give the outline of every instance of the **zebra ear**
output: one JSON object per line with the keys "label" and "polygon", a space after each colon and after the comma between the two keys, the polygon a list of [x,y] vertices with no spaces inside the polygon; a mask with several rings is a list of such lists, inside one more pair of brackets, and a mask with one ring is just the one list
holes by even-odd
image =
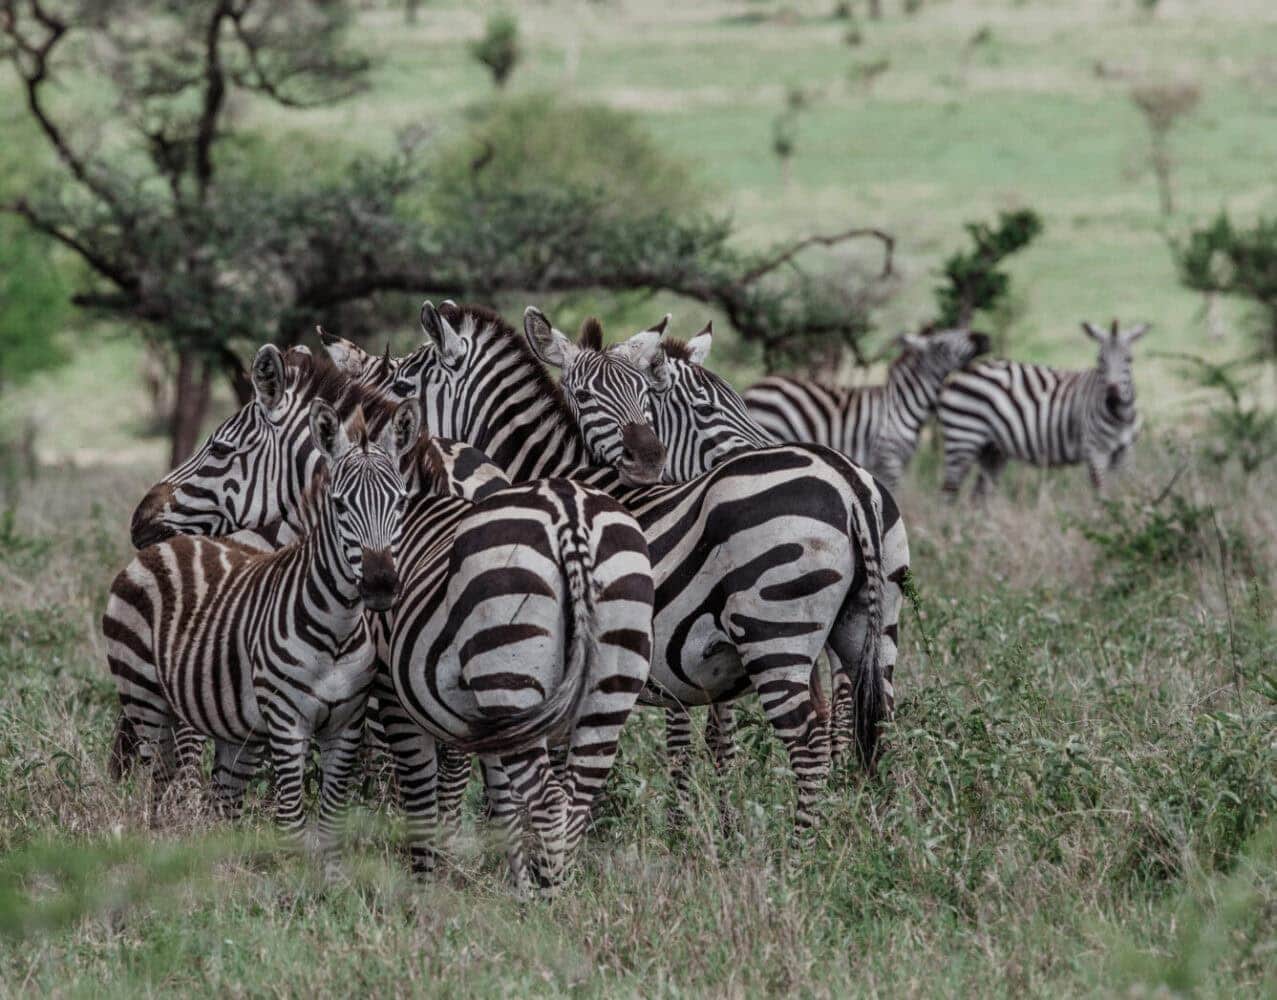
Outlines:
{"label": "zebra ear", "polygon": [[424,333],[434,344],[445,361],[454,361],[464,354],[464,345],[460,336],[448,320],[444,318],[428,299],[422,306],[420,321]]}
{"label": "zebra ear", "polygon": [[899,342],[904,349],[920,352],[924,352],[927,345],[927,340],[921,335],[910,333],[905,333],[900,335]]}
{"label": "zebra ear", "polygon": [[317,326],[316,331],[329,357],[339,370],[352,377],[360,375],[368,356],[366,352],[353,342],[327,332],[321,326]]}
{"label": "zebra ear", "polygon": [[661,341],[661,333],[653,329],[640,332],[612,348],[612,352],[644,374],[654,389],[663,391],[669,388],[671,377],[666,353]]}
{"label": "zebra ear", "polygon": [[1102,343],[1107,340],[1107,334],[1088,321],[1082,321],[1081,325],[1084,331],[1090,337],[1098,342]]}
{"label": "zebra ear", "polygon": [[712,322],[709,322],[701,332],[688,341],[687,346],[689,353],[689,360],[692,364],[703,366],[708,358],[712,344]]}
{"label": "zebra ear", "polygon": [[284,361],[281,352],[271,343],[260,348],[253,361],[251,372],[251,378],[257,403],[268,413],[272,412],[283,398],[285,385]]}
{"label": "zebra ear", "polygon": [[331,462],[336,462],[351,448],[350,440],[335,409],[323,399],[314,399],[311,405],[309,420],[311,435],[319,451]]}
{"label": "zebra ear", "polygon": [[389,454],[397,459],[413,447],[418,440],[421,423],[421,409],[417,399],[408,399],[401,402],[396,408],[390,420],[382,432],[377,444]]}
{"label": "zebra ear", "polygon": [[546,364],[562,369],[568,368],[581,349],[564,334],[553,327],[545,314],[533,306],[529,306],[524,312],[524,332],[530,346],[535,355]]}
{"label": "zebra ear", "polygon": [[1152,324],[1146,323],[1142,323],[1120,333],[1120,338],[1123,343],[1128,345],[1133,343],[1144,335],[1150,328]]}

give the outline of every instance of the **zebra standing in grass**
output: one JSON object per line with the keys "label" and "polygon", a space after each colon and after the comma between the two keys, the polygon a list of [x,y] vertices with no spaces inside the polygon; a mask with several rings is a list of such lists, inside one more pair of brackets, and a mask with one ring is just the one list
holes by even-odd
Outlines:
{"label": "zebra standing in grass", "polygon": [[[419,385],[427,425],[432,432],[470,442],[488,455],[515,482],[546,475],[568,475],[606,490],[632,510],[649,542],[656,590],[655,644],[647,703],[673,707],[729,701],[750,688],[759,694],[765,714],[785,746],[798,783],[797,829],[809,829],[829,766],[829,737],[811,690],[812,668],[826,643],[845,649],[849,662],[858,662],[863,648],[851,624],[869,597],[864,561],[874,557],[857,546],[856,519],[865,516],[871,533],[879,531],[871,491],[849,462],[803,446],[779,446],[736,457],[687,484],[654,486],[664,465],[664,450],[646,425],[647,384],[622,357],[602,351],[601,328],[588,323],[579,345],[566,340],[536,310],[528,310],[523,338],[488,309],[445,303],[438,311],[427,302],[422,318],[427,343],[397,367],[395,386]],[[868,656],[860,745],[868,762],[875,757],[878,722],[886,715],[886,694],[875,656]],[[540,359],[565,369],[561,388],[549,378]]]}
{"label": "zebra standing in grass", "polygon": [[[535,877],[549,891],[561,883],[566,857],[584,833],[591,804],[612,766],[621,727],[647,677],[651,641],[652,587],[646,544],[633,519],[617,502],[578,483],[545,481],[495,489],[486,480],[465,500],[454,486],[439,488],[445,453],[422,439],[404,460],[410,497],[399,551],[404,592],[390,621],[376,693],[410,828],[414,868],[432,867],[439,814],[439,743],[480,753],[496,817],[507,837],[511,871],[521,889]],[[375,389],[353,383],[327,360],[303,359],[285,369],[278,352],[267,346],[254,364],[254,379],[263,368],[288,391],[245,406],[262,410],[263,421],[243,411],[231,417],[184,467],[156,486],[140,506],[133,524],[141,534],[215,525],[240,527],[239,520],[291,516],[296,476],[304,476],[316,459],[306,436],[296,432],[300,414],[316,394],[326,394],[340,412],[362,404],[376,427],[391,407]],[[530,872],[524,854],[524,815],[541,846]],[[549,765],[548,743],[561,740],[568,746],[566,765],[558,772]],[[469,476],[463,454],[448,467],[450,485]]]}
{"label": "zebra standing in grass", "polygon": [[980,465],[974,495],[981,498],[995,482],[1009,458],[1047,467],[1086,463],[1094,488],[1102,493],[1107,472],[1121,468],[1139,428],[1132,371],[1132,345],[1149,329],[1146,323],[1122,331],[1116,318],[1107,331],[1083,321],[1083,331],[1100,345],[1097,364],[1090,370],[1061,371],[1043,366],[1002,360],[981,362],[952,377],[940,397],[938,412],[944,436],[944,493],[955,498],[973,461]]}
{"label": "zebra standing in grass", "polygon": [[[741,396],[725,380],[704,367],[712,344],[712,324],[708,325],[688,342],[663,339],[658,350],[642,348],[650,339],[647,333],[638,334],[622,348],[650,383],[653,427],[668,450],[665,474],[677,482],[698,477],[736,454],[772,445],[769,435],[754,420]],[[864,471],[861,478],[876,495],[873,505],[881,522],[882,581],[866,581],[883,587],[880,601],[868,601],[869,609],[881,604],[880,618],[864,620],[862,635],[871,629],[877,633],[878,673],[884,678],[888,716],[894,711],[893,677],[899,642],[899,618],[903,600],[903,584],[909,570],[909,550],[904,522],[891,494]],[[834,694],[832,735],[836,749],[841,749],[855,731],[851,716],[864,673],[854,673],[836,649],[830,649]],[[730,753],[730,739],[723,748],[723,731],[730,733],[730,718],[713,719],[707,736],[710,744]],[[862,549],[873,546],[866,527],[860,543]]]}
{"label": "zebra standing in grass", "polygon": [[891,363],[884,386],[833,388],[814,381],[781,375],[767,377],[745,391],[743,397],[751,415],[775,440],[808,442],[831,447],[867,468],[890,489],[896,488],[918,445],[921,430],[933,412],[947,376],[990,349],[987,335],[962,329],[954,329],[902,336],[903,352]]}
{"label": "zebra standing in grass", "polygon": [[364,704],[373,682],[374,647],[365,624],[364,607],[385,611],[394,603],[400,586],[394,558],[406,496],[397,458],[416,441],[420,417],[416,402],[403,403],[377,441],[371,440],[359,409],[345,426],[330,405],[317,399],[307,408],[313,445],[326,458],[300,507],[301,539],[277,552],[263,553],[233,541],[177,536],[142,549],[112,585],[103,621],[110,666],[124,713],[137,740],[134,751],[163,784],[173,775],[175,726],[179,721],[215,742],[214,796],[225,813],[238,816],[245,786],[264,750],[269,752],[276,779],[276,817],[286,832],[299,836],[305,823],[302,801],[303,769],[313,741],[319,745],[322,782],[318,838],[327,862],[331,860],[362,733]]}

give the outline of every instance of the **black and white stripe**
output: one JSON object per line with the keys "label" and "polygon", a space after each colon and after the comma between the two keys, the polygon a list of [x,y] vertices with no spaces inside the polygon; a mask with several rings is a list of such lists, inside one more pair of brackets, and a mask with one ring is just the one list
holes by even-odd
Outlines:
{"label": "black and white stripe", "polygon": [[1083,322],[1083,330],[1100,345],[1096,368],[1080,371],[1062,371],[1043,366],[1001,360],[982,362],[952,376],[941,395],[938,410],[944,437],[944,492],[955,497],[972,463],[980,465],[974,495],[985,495],[1010,458],[1045,467],[1086,463],[1095,489],[1102,492],[1108,471],[1120,468],[1137,435],[1138,423],[1131,365],[1133,344],[1148,330],[1146,323],[1122,331],[1115,319],[1108,331]]}
{"label": "black and white stripe", "polygon": [[896,488],[918,445],[921,430],[934,411],[946,378],[989,349],[987,335],[956,328],[901,337],[904,349],[888,369],[885,385],[841,388],[828,386],[811,380],[781,375],[767,377],[744,391],[743,398],[756,422],[777,441],[807,442],[832,447],[868,469],[889,488]]}
{"label": "black and white stripe", "polygon": [[[453,746],[480,751],[497,818],[507,832],[512,872],[522,887],[532,879],[524,859],[522,823],[526,815],[541,845],[533,872],[546,889],[554,889],[563,877],[564,859],[584,831],[590,804],[610,769],[621,725],[647,677],[653,590],[645,542],[632,518],[618,503],[578,483],[543,482],[493,489],[491,480],[422,440],[407,461],[411,497],[399,553],[405,589],[385,636],[377,700],[389,748],[396,761],[401,801],[409,814],[415,866],[431,867],[441,807],[441,748]],[[299,358],[280,379],[287,392],[269,410],[269,427],[241,442],[231,460],[193,461],[183,475],[172,473],[142,504],[134,522],[136,531],[174,531],[188,524],[231,523],[242,511],[292,518],[289,470],[306,470],[315,460],[306,438],[292,433],[297,409],[318,393],[326,393],[341,410],[361,402],[375,424],[390,408],[374,390],[353,383],[328,363]],[[547,764],[550,739],[567,743],[567,765],[558,773]],[[239,469],[282,469],[285,477],[250,483],[237,478]],[[440,470],[447,466],[450,486],[440,489]],[[240,496],[254,496],[253,505],[236,504]],[[224,427],[213,438],[230,441]]]}
{"label": "black and white stripe", "polygon": [[[676,707],[729,701],[752,687],[787,750],[799,784],[797,825],[809,827],[829,764],[828,732],[811,692],[812,665],[827,642],[858,663],[863,650],[853,644],[850,607],[865,588],[865,572],[852,542],[854,507],[873,517],[874,492],[862,473],[846,462],[832,463],[813,449],[785,445],[739,455],[689,484],[627,488],[623,481],[649,479],[660,455],[644,427],[646,384],[624,357],[596,350],[597,336],[588,326],[581,344],[572,344],[532,309],[525,320],[527,341],[489,310],[447,304],[422,311],[428,344],[398,366],[397,381],[420,379],[424,416],[432,432],[467,441],[484,451],[515,482],[547,475],[569,475],[609,491],[634,513],[648,541],[656,587],[655,646],[647,701]],[[888,710],[884,683],[866,687],[859,746],[868,761],[876,751],[877,726]],[[600,372],[616,366],[612,378],[630,378],[629,394],[595,393]],[[565,364],[562,389],[549,379],[528,344],[545,359]],[[619,471],[598,466],[602,456],[616,462]]]}
{"label": "black and white stripe", "polygon": [[370,441],[360,410],[345,427],[329,404],[317,399],[307,407],[314,446],[327,459],[298,514],[303,527],[299,541],[269,554],[232,541],[178,535],[142,549],[113,583],[103,621],[110,667],[139,760],[163,783],[171,779],[175,764],[175,727],[179,723],[214,741],[214,796],[227,814],[238,815],[245,785],[260,758],[268,751],[276,779],[276,815],[284,830],[299,836],[303,828],[302,776],[312,742],[319,747],[322,782],[318,841],[327,856],[333,851],[362,733],[364,704],[374,679],[374,646],[365,623],[364,608],[388,609],[400,589],[394,558],[406,496],[397,457],[416,441],[420,413],[415,403],[404,403],[376,442]]}

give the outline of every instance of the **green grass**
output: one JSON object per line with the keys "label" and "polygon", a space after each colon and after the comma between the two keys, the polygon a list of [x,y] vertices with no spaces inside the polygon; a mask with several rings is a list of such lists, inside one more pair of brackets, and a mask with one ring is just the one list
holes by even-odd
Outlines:
{"label": "green grass", "polygon": [[[1262,995],[1277,986],[1277,875],[1272,844],[1277,832],[1277,680],[1270,657],[1277,635],[1272,471],[1248,482],[1201,462],[1185,441],[1150,439],[1111,511],[1095,503],[1080,469],[1053,475],[1015,469],[982,517],[943,507],[933,495],[934,457],[926,451],[900,495],[909,521],[921,612],[906,611],[897,686],[899,707],[880,781],[836,775],[816,846],[798,855],[788,844],[791,787],[780,748],[748,706],[728,795],[742,818],[736,836],[718,836],[712,768],[699,764],[690,829],[669,832],[658,716],[643,711],[630,725],[611,797],[563,898],[547,903],[512,899],[472,794],[465,831],[439,876],[414,884],[397,848],[398,818],[374,796],[362,801],[344,882],[327,886],[311,864],[275,849],[260,784],[249,820],[235,830],[169,811],[156,826],[145,781],[113,785],[104,768],[114,708],[96,623],[109,577],[128,555],[125,520],[146,479],[132,471],[54,472],[25,487],[0,536],[0,979],[11,991],[67,994],[433,992],[448,996],[685,994],[1065,995],[1170,989],[1208,996]],[[1187,457],[1172,503],[1146,506]]]}

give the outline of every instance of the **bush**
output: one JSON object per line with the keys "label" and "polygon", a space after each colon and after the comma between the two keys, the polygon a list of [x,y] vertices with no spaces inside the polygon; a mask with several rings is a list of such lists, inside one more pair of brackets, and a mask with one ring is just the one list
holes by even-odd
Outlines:
{"label": "bush", "polygon": [[489,18],[484,37],[471,44],[471,52],[475,59],[489,69],[497,88],[503,87],[522,55],[519,43],[517,19],[510,14],[498,13]]}

